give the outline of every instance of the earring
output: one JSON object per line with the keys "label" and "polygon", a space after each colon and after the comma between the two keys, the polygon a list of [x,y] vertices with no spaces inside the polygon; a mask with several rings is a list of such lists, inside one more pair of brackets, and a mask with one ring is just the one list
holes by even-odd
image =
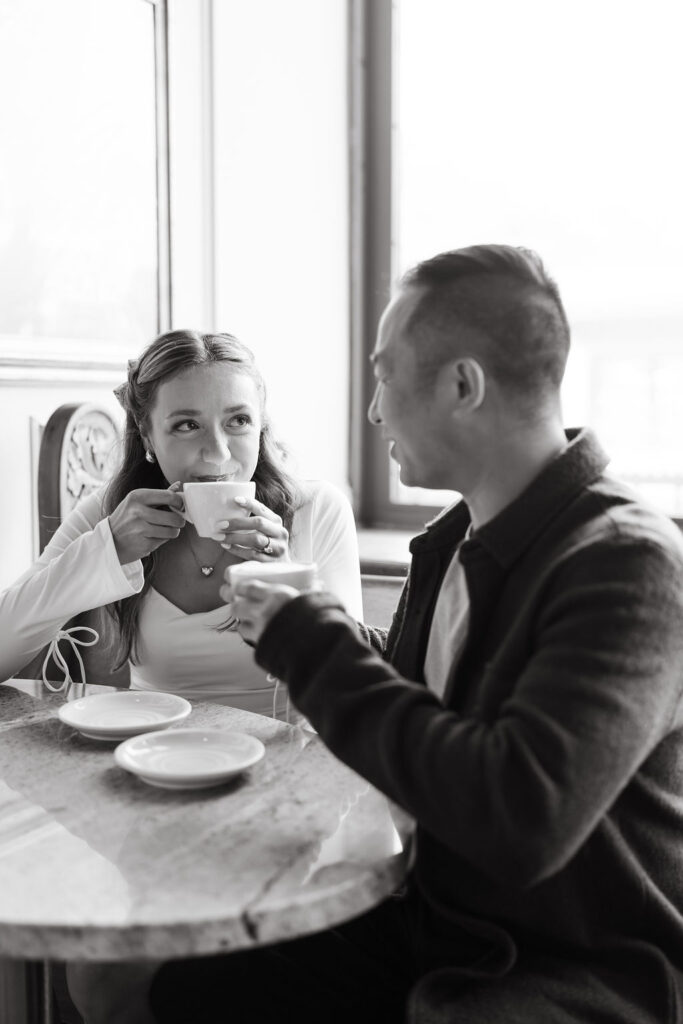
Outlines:
{"label": "earring", "polygon": [[145,453],[145,458],[148,463],[152,464],[156,462],[155,456],[152,450],[148,449]]}

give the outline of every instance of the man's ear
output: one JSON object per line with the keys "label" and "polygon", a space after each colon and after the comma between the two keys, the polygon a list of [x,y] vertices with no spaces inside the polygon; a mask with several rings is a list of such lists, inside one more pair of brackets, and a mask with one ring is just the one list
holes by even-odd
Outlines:
{"label": "man's ear", "polygon": [[450,393],[449,397],[454,412],[472,411],[480,407],[484,399],[486,390],[486,378],[480,363],[472,357],[463,357],[446,365],[443,369],[439,384],[448,389]]}

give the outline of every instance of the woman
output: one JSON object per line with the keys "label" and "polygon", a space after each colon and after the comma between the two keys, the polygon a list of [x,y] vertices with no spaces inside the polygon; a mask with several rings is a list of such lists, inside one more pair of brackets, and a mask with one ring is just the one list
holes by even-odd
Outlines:
{"label": "woman", "polygon": [[[266,714],[273,713],[274,685],[254,663],[252,651],[235,630],[230,608],[218,596],[226,568],[245,559],[316,561],[324,588],[336,593],[352,616],[362,619],[357,543],[350,505],[336,489],[320,482],[295,483],[284,470],[265,410],[265,387],[250,350],[228,334],[204,335],[183,329],[159,336],[129,368],[127,381],[115,391],[126,413],[123,463],[109,486],[86,497],[62,524],[33,567],[0,597],[0,680],[11,677],[51,640],[66,621],[82,611],[105,605],[119,628],[118,662],[130,661],[131,688],[170,691],[195,700],[211,700]],[[183,515],[182,487],[185,482],[222,479],[256,482],[256,499],[244,498],[244,514],[226,524],[217,539],[200,537]],[[280,693],[277,714],[282,714],[286,695]]]}

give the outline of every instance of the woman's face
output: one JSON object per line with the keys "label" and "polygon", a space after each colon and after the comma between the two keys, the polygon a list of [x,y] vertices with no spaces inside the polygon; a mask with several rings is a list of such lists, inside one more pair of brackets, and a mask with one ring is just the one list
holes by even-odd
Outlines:
{"label": "woman's face", "polygon": [[147,448],[151,448],[168,483],[219,480],[247,481],[252,479],[257,464],[262,420],[261,403],[255,380],[229,363],[215,362],[190,368],[164,382],[158,387],[149,419],[149,432],[142,436]]}

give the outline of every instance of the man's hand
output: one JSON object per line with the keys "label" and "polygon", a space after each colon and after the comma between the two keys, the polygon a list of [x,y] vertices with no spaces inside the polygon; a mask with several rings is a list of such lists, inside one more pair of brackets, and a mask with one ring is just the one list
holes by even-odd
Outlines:
{"label": "man's hand", "polygon": [[233,586],[226,584],[220,589],[220,596],[228,603],[232,603],[232,613],[238,620],[238,628],[243,639],[255,646],[271,618],[285,605],[300,594],[294,587],[281,584],[269,584],[255,581],[241,581]]}

